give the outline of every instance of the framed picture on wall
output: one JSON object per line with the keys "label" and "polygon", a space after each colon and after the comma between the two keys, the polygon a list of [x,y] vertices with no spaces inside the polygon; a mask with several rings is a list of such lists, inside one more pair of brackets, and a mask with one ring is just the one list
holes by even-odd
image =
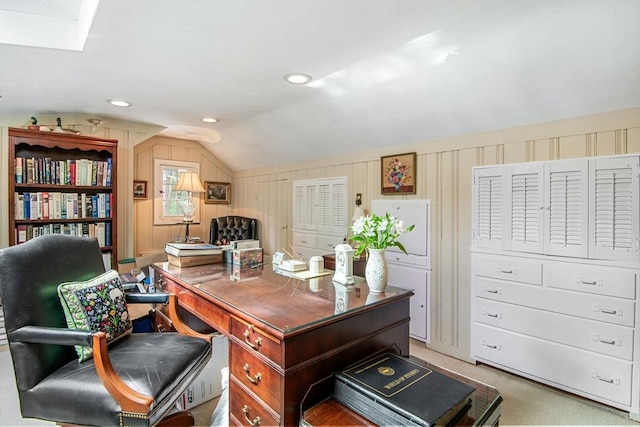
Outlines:
{"label": "framed picture on wall", "polygon": [[230,204],[230,183],[218,182],[211,182],[205,181],[205,187],[206,191],[205,196],[205,203],[210,204]]}
{"label": "framed picture on wall", "polygon": [[381,157],[381,191],[382,195],[406,194],[416,194],[416,153],[414,152]]}
{"label": "framed picture on wall", "polygon": [[133,182],[133,198],[136,199],[146,199],[147,197],[147,181],[135,180]]}

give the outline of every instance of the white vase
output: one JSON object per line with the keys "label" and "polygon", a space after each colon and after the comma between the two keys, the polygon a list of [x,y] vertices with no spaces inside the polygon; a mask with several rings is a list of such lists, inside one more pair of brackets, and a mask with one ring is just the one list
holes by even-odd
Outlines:
{"label": "white vase", "polygon": [[365,275],[366,281],[371,293],[384,293],[386,288],[388,277],[388,271],[386,258],[384,249],[376,249],[368,248],[368,257],[365,269]]}

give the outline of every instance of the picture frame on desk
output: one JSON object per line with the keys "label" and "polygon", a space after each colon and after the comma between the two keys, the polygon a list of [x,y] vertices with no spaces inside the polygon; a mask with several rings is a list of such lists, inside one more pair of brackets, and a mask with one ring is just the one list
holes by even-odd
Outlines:
{"label": "picture frame on desk", "polygon": [[381,195],[410,194],[416,194],[416,180],[417,176],[416,165],[416,152],[405,153],[381,157]]}
{"label": "picture frame on desk", "polygon": [[210,204],[230,204],[230,195],[231,197],[230,188],[231,183],[219,182],[213,182],[205,181],[205,187],[206,191],[205,196],[205,203]]}
{"label": "picture frame on desk", "polygon": [[136,199],[146,199],[147,197],[147,181],[139,180],[134,180],[133,183],[133,198]]}

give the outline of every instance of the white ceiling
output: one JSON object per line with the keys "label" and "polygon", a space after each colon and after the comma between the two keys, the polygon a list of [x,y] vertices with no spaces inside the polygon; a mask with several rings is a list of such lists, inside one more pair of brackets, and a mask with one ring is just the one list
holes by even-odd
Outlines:
{"label": "white ceiling", "polygon": [[[172,135],[193,135],[234,171],[264,167],[394,145],[423,142],[439,138],[640,106],[640,0],[472,1],[347,0],[315,1],[101,0],[82,51],[20,46],[5,42],[9,26],[2,20],[0,52],[0,114],[10,116],[48,114],[84,114],[103,119],[142,122],[168,127]],[[15,13],[16,3],[30,6],[17,12],[25,17],[46,15],[72,22],[82,16],[82,8],[97,2],[84,0],[0,0],[0,13]],[[286,84],[283,74],[303,71],[315,79],[307,86]],[[127,99],[134,106],[118,109],[104,102],[109,98]],[[18,32],[35,34],[42,25],[19,25]],[[199,121],[204,116],[218,117],[221,122],[211,125]],[[56,39],[57,30],[47,30],[45,38]]]}

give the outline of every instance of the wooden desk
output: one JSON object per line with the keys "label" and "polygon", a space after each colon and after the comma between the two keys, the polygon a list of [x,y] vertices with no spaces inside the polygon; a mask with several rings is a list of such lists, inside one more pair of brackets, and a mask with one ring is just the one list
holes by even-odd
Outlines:
{"label": "wooden desk", "polygon": [[317,279],[299,280],[274,273],[268,264],[260,271],[248,271],[237,280],[232,279],[232,266],[217,264],[185,268],[179,268],[165,263],[153,264],[155,285],[158,289],[177,294],[181,305],[230,339],[229,352],[230,376],[229,391],[230,423],[237,425],[277,425],[298,425],[300,417],[300,403],[311,385],[339,370],[380,350],[393,346],[403,354],[409,353],[409,300],[413,293],[404,289],[389,286],[384,294],[379,296],[369,295],[368,288],[363,278],[356,278],[356,283],[348,287],[333,283],[330,274]]}

